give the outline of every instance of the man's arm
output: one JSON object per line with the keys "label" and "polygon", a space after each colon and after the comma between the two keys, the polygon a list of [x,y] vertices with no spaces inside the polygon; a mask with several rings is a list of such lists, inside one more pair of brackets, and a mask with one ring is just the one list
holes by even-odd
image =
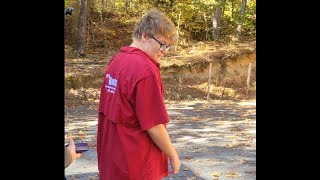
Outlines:
{"label": "man's arm", "polygon": [[176,174],[179,172],[180,166],[180,161],[177,153],[175,149],[172,144],[167,131],[163,124],[159,124],[147,130],[148,134],[149,134],[153,141],[159,148],[162,151],[168,156],[173,170],[173,173]]}

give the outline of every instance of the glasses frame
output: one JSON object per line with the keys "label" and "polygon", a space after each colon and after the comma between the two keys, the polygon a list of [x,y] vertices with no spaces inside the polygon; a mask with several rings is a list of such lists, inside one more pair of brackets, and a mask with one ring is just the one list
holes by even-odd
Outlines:
{"label": "glasses frame", "polygon": [[158,49],[162,52],[164,50],[169,51],[171,45],[166,46],[168,45],[162,43],[154,37],[152,35],[151,37],[160,44],[160,49]]}

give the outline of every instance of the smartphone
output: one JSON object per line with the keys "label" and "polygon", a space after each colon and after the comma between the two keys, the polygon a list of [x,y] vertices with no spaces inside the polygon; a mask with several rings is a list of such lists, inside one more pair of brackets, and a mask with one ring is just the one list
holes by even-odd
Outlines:
{"label": "smartphone", "polygon": [[[89,150],[88,144],[84,142],[80,142],[82,143],[75,143],[75,147],[76,153],[83,153]],[[70,144],[65,145],[67,146]]]}

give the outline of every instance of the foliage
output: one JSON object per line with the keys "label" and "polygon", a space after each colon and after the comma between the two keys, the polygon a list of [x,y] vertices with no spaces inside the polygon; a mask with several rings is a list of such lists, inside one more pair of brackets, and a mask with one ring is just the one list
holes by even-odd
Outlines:
{"label": "foliage", "polygon": [[74,0],[65,0],[65,8],[69,7],[76,3],[78,1]]}
{"label": "foliage", "polygon": [[[145,0],[88,0],[87,27],[87,47],[94,48],[101,44],[105,49],[106,38],[110,39],[119,37],[119,34],[124,34],[125,43],[129,39],[130,39],[132,28],[135,21],[139,19],[152,7],[157,7],[171,18],[176,25],[179,25],[179,33],[181,42],[195,41],[204,41],[206,38],[206,21],[209,28],[212,28],[212,19],[214,15],[216,7],[219,6],[222,8],[221,27],[221,39],[235,35],[237,26],[238,26],[241,6],[241,1],[231,0],[157,0],[153,1]],[[255,30],[256,0],[247,0],[247,4],[242,33],[245,36],[249,36],[255,38]],[[75,10],[72,18],[66,19],[66,31],[68,35],[70,37],[77,37],[77,25],[69,25],[76,22],[79,11],[79,2],[75,0],[65,0],[65,7],[74,6]],[[66,44],[70,46],[75,47],[77,41],[73,38],[66,39]],[[208,40],[212,40],[212,33],[208,33]],[[114,32],[111,34],[107,33],[109,32]],[[73,33],[71,36],[69,33]]]}

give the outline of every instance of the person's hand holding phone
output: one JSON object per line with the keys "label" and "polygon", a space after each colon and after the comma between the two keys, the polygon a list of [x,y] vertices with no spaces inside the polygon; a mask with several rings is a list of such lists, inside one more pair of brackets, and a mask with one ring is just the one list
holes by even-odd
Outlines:
{"label": "person's hand holding phone", "polygon": [[81,154],[76,152],[76,147],[74,142],[72,138],[70,136],[69,141],[69,145],[68,143],[67,148],[70,152],[72,157],[72,162],[78,158],[80,158]]}

